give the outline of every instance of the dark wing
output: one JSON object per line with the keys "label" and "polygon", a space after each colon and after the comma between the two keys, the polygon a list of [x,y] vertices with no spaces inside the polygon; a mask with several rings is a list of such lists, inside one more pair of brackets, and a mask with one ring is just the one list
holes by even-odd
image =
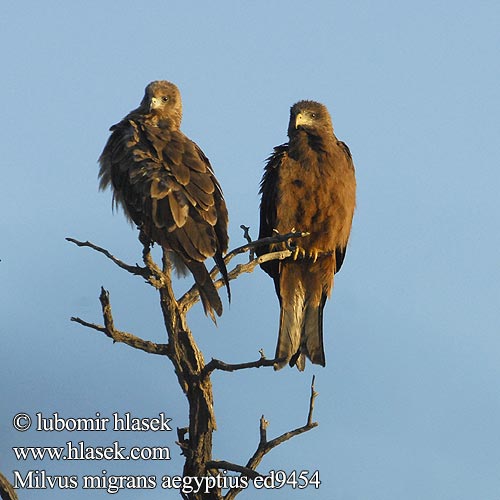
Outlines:
{"label": "dark wing", "polygon": [[[335,268],[335,273],[339,272],[343,263],[345,256],[347,247],[345,246],[335,248],[336,265]],[[338,141],[337,143],[345,155],[347,161],[350,167],[354,172],[354,166],[351,153],[348,146],[343,141]]]}
{"label": "dark wing", "polygon": [[187,265],[191,262],[202,262],[209,257],[214,257],[226,281],[228,275],[221,255],[227,250],[228,240],[227,231],[228,215],[222,192],[208,160],[196,144],[179,131],[146,125],[138,118],[126,119],[111,128],[113,132],[101,156],[101,188],[112,182],[116,203],[123,205],[128,215],[150,239],[177,253]]}
{"label": "dark wing", "polygon": [[[280,172],[280,168],[288,150],[288,144],[284,144],[274,148],[273,152],[267,160],[262,180],[260,186],[261,201],[260,206],[260,218],[259,239],[267,237],[275,236],[277,209],[276,205],[278,198],[278,181]],[[276,289],[279,297],[279,262],[276,260],[261,264],[261,268],[274,279]],[[270,252],[269,246],[265,245],[256,248],[256,254],[259,256]]]}
{"label": "dark wing", "polygon": [[171,131],[157,127],[146,126],[137,121],[125,120],[112,128],[113,132],[101,157],[101,187],[105,187],[112,180],[116,202],[123,204],[132,220],[145,231],[150,238],[165,247],[173,250],[188,260],[202,261],[218,252],[227,251],[227,211],[221,190],[208,160],[196,144],[179,131]]}
{"label": "dark wing", "polygon": [[221,190],[208,160],[195,143],[190,140],[180,132],[171,132],[171,139],[160,144],[162,159],[159,173],[161,181],[157,185],[158,189],[151,195],[156,201],[156,209],[165,215],[167,222],[171,214],[175,226],[169,229],[168,242],[173,250],[189,259],[200,261],[226,251],[228,242],[227,231],[227,211]]}
{"label": "dark wing", "polygon": [[110,186],[113,188],[113,207],[121,207],[129,219],[135,220],[130,213],[123,197],[123,190],[127,176],[128,166],[131,161],[131,150],[128,142],[136,144],[139,140],[134,123],[126,119],[110,127],[111,134],[99,159],[100,168],[99,175],[100,180],[99,185],[100,189],[103,190]]}
{"label": "dark wing", "polygon": [[214,228],[217,236],[217,241],[219,242],[219,246],[224,254],[227,250],[228,246],[228,214],[227,209],[221,188],[218,182],[208,159],[200,148],[195,145],[200,158],[207,165],[207,169],[210,173],[215,187],[214,196],[215,209],[218,216],[217,221]]}

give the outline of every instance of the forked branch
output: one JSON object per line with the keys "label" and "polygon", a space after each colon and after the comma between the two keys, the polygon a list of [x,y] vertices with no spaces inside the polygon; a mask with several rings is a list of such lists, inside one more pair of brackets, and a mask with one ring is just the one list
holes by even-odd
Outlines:
{"label": "forked branch", "polygon": [[72,321],[105,334],[115,342],[125,343],[131,347],[153,354],[163,355],[167,355],[168,351],[168,344],[159,344],[145,340],[130,333],[120,331],[115,329],[109,297],[109,293],[101,286],[101,293],[99,297],[101,304],[104,322],[104,326],[88,322],[76,317],[70,317]]}
{"label": "forked branch", "polygon": [[[222,469],[232,470],[239,472],[238,468],[243,469],[240,475],[252,478],[263,475],[255,471],[262,460],[264,456],[274,448],[296,436],[304,433],[318,426],[318,422],[313,422],[314,401],[318,394],[315,390],[314,384],[316,378],[313,376],[311,384],[311,388],[307,420],[306,424],[293,430],[286,432],[279,436],[269,441],[267,438],[267,428],[269,423],[262,414],[260,419],[259,428],[259,433],[260,437],[258,446],[255,452],[244,467],[224,461],[218,463],[224,466],[219,467],[215,461],[211,463],[212,467]],[[241,492],[242,488],[231,488],[224,497],[224,500],[231,500],[235,498],[237,494]],[[248,473],[249,470],[254,471],[252,475]]]}
{"label": "forked branch", "polygon": [[[236,256],[249,251],[253,254],[253,250],[261,246],[284,243],[285,249],[265,254],[246,263],[236,265],[228,274],[229,280],[234,280],[244,273],[252,273],[257,265],[273,260],[282,260],[291,256],[293,252],[290,246],[290,241],[309,235],[304,232],[292,232],[259,239],[251,242],[247,227],[243,226],[245,230],[246,238],[249,242],[228,252],[224,258],[226,265]],[[79,247],[88,247],[102,254],[119,267],[133,275],[140,276],[157,289],[168,287],[169,279],[164,271],[160,270],[151,257],[148,245],[144,243],[143,260],[146,266],[132,265],[128,264],[114,256],[107,250],[89,241],[80,241],[69,237],[65,239]],[[199,289],[194,285],[176,301],[181,313],[185,314],[199,299]],[[209,273],[213,280],[218,272],[218,268],[214,267]],[[217,289],[224,285],[224,281],[220,279],[213,283]]]}
{"label": "forked branch", "polygon": [[[246,252],[250,251],[250,259],[248,263],[236,265],[228,274],[228,280],[234,280],[244,273],[252,273],[257,265],[274,260],[282,260],[291,256],[294,253],[290,246],[290,241],[299,238],[307,236],[310,233],[302,232],[291,232],[283,235],[277,234],[272,237],[268,237],[253,241],[252,242],[248,232],[248,227],[242,225],[241,227],[244,231],[245,237],[249,242],[228,252],[224,258],[226,265],[236,256]],[[180,309],[187,312],[199,299],[199,293],[198,289],[194,284],[178,301]],[[285,249],[278,251],[268,253],[252,259],[254,249],[262,246],[275,245],[281,243],[285,243]],[[218,289],[224,285],[224,281],[220,279],[214,282],[215,287]],[[213,280],[216,276],[218,272],[218,267],[213,267],[210,273]]]}

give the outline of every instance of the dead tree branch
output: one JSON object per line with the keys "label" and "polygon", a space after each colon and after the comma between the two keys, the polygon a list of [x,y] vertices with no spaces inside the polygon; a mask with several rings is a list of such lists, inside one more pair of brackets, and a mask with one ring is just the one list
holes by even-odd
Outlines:
{"label": "dead tree branch", "polygon": [[222,460],[213,460],[207,463],[207,467],[211,469],[224,470],[230,470],[235,472],[239,472],[243,476],[245,476],[253,479],[259,477],[264,477],[257,472],[247,467],[246,467],[226,461]]}
{"label": "dead tree branch", "polygon": [[137,349],[142,350],[148,353],[160,355],[168,355],[168,344],[159,344],[145,340],[130,333],[120,331],[115,329],[108,292],[101,286],[101,293],[99,298],[101,303],[104,322],[105,326],[99,325],[85,321],[77,317],[70,317],[72,321],[105,334],[115,342],[125,343],[131,347]]}
{"label": "dead tree branch", "polygon": [[73,238],[67,237],[66,240],[73,243],[79,247],[87,247],[92,249],[102,254],[117,265],[119,267],[134,275],[141,276],[147,280],[149,274],[147,268],[136,265],[130,265],[117,258],[113,255],[107,250],[89,241],[82,242]]}
{"label": "dead tree branch", "polygon": [[[249,226],[246,226],[242,224],[240,227],[243,231],[244,232],[243,236],[247,241],[248,243],[252,243],[252,239],[249,232],[250,228]],[[249,261],[253,260],[255,255],[254,249],[250,249],[249,252]]]}
{"label": "dead tree branch", "polygon": [[[273,260],[282,260],[291,256],[293,252],[288,247],[291,240],[307,236],[307,232],[292,232],[282,235],[276,233],[276,236],[263,238],[251,242],[246,226],[242,226],[250,241],[246,244],[236,248],[227,253],[224,259],[227,266],[234,257],[245,252],[252,251],[259,246],[285,244],[285,249],[278,251],[268,253],[257,258],[253,258],[248,262],[244,264],[238,264],[227,274],[230,281],[235,279],[244,273],[252,273],[257,265]],[[180,309],[186,313],[195,303],[199,301],[199,290],[194,284],[178,301]],[[224,285],[224,281],[221,278],[213,283],[218,289]],[[209,273],[214,280],[219,270],[215,266]]]}
{"label": "dead tree branch", "polygon": [[[66,239],[80,247],[88,247],[102,254],[123,270],[143,278],[158,290],[161,309],[168,339],[168,344],[158,344],[144,340],[129,333],[117,330],[115,326],[108,292],[102,287],[100,297],[104,326],[88,322],[76,317],[71,320],[91,329],[101,332],[116,342],[120,342],[149,353],[167,356],[172,363],[179,383],[188,401],[189,409],[189,426],[178,429],[178,443],[185,458],[183,476],[200,477],[210,475],[216,469],[224,468],[252,478],[260,474],[254,471],[266,453],[283,442],[316,426],[312,419],[313,404],[315,393],[311,396],[308,424],[267,442],[265,430],[267,423],[262,416],[261,423],[261,437],[258,448],[245,467],[225,461],[212,460],[212,439],[216,424],[213,406],[213,392],[210,374],[215,370],[232,371],[273,365],[275,360],[267,360],[262,352],[259,360],[246,363],[230,364],[214,359],[207,364],[187,324],[186,313],[199,299],[199,292],[194,286],[177,301],[172,288],[171,267],[167,251],[163,251],[162,270],[158,267],[151,257],[149,242],[142,238],[144,267],[127,264],[114,256],[107,250],[88,241],[81,242],[72,238]],[[238,264],[229,272],[229,279],[235,279],[245,272],[252,272],[258,264],[275,259],[283,259],[292,255],[291,239],[304,237],[307,233],[294,232],[250,242],[231,251],[225,258],[226,264],[235,256],[262,245],[282,245],[281,250],[263,255],[244,264]],[[182,494],[187,500],[222,500],[221,488],[216,487],[208,493]],[[233,498],[240,490],[230,490],[225,498]],[[222,279],[215,282],[217,289],[223,285]],[[210,272],[214,279],[217,272],[215,268]]]}
{"label": "dead tree branch", "polygon": [[[318,426],[318,423],[312,421],[314,406],[314,401],[318,394],[314,387],[315,377],[313,376],[311,384],[311,390],[307,421],[305,425],[284,433],[281,435],[269,441],[267,439],[267,428],[269,423],[264,417],[264,415],[261,416],[259,426],[259,433],[260,437],[258,446],[255,452],[246,464],[245,468],[255,471],[256,467],[260,464],[264,456],[274,448],[296,436],[304,433]],[[235,498],[237,494],[241,492],[242,488],[231,488],[224,497],[224,500],[231,500]],[[242,475],[248,475],[243,472]]]}
{"label": "dead tree branch", "polygon": [[137,264],[131,265],[124,262],[113,255],[107,250],[89,241],[82,242],[73,238],[66,237],[66,240],[80,247],[88,247],[102,254],[122,269],[133,275],[143,277],[149,284],[158,289],[163,285],[164,274],[153,261],[150,252],[150,247],[148,243],[142,242],[144,247],[143,252],[143,260],[146,266],[142,267]]}
{"label": "dead tree branch", "polygon": [[315,399],[318,395],[314,387],[315,377],[313,376],[311,387],[311,392],[308,412],[308,416],[306,424],[291,431],[289,431],[267,442],[267,429],[268,423],[262,415],[260,422],[260,441],[257,450],[249,461],[247,466],[254,469],[261,461],[264,456],[265,455],[274,448],[284,442],[294,437],[310,430],[318,426],[318,423],[312,421]]}
{"label": "dead tree branch", "polygon": [[230,364],[217,359],[212,358],[210,362],[206,364],[202,372],[202,377],[206,377],[210,375],[213,371],[217,369],[222,371],[231,372],[244,369],[253,368],[258,368],[262,367],[273,366],[276,360],[272,359],[270,360],[266,358],[262,349],[258,352],[260,352],[261,356],[259,360],[251,362],[242,363],[236,364]]}

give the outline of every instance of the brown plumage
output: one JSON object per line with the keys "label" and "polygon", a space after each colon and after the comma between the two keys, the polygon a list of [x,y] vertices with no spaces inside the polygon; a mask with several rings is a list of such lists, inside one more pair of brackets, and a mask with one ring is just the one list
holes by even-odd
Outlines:
{"label": "brown plumage", "polygon": [[205,312],[215,321],[214,311],[219,317],[222,312],[222,304],[216,289],[204,264],[205,259],[213,257],[226,283],[229,299],[230,295],[227,272],[222,255],[227,251],[228,241],[227,229],[228,215],[222,192],[208,159],[197,145],[181,132],[182,104],[179,89],[168,81],[154,81],[147,86],[140,106],[110,128],[112,132],[100,157],[100,189],[112,186],[114,202],[122,207],[126,215],[140,228],[142,241],[146,240],[160,244],[164,249],[172,251],[176,265],[185,265],[191,272],[199,289]]}
{"label": "brown plumage", "polygon": [[[356,186],[353,162],[348,147],[335,137],[330,116],[325,105],[312,101],[300,101],[291,108],[288,132],[289,142],[275,148],[267,163],[261,184],[260,227],[259,238],[274,236],[275,230],[282,234],[294,231],[309,232],[308,236],[296,240],[294,256],[282,261],[270,261],[260,266],[273,278],[281,309],[275,368],[280,369],[288,363],[292,366],[296,364],[299,370],[304,370],[306,357],[316,364],[325,366],[325,357],[323,345],[323,308],[333,286],[334,274],[339,271],[343,262],[349,237],[355,205]],[[267,253],[275,248],[261,247],[256,252],[260,255]]]}

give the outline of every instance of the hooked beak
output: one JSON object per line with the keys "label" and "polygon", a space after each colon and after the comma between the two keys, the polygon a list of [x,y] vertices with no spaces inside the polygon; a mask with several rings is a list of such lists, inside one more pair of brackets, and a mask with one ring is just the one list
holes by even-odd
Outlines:
{"label": "hooked beak", "polygon": [[295,127],[296,129],[300,127],[298,126],[304,125],[308,125],[312,122],[311,121],[305,114],[301,113],[298,113],[295,119]]}
{"label": "hooked beak", "polygon": [[149,107],[151,111],[158,108],[160,105],[160,99],[156,98],[157,97],[152,97],[150,103]]}

